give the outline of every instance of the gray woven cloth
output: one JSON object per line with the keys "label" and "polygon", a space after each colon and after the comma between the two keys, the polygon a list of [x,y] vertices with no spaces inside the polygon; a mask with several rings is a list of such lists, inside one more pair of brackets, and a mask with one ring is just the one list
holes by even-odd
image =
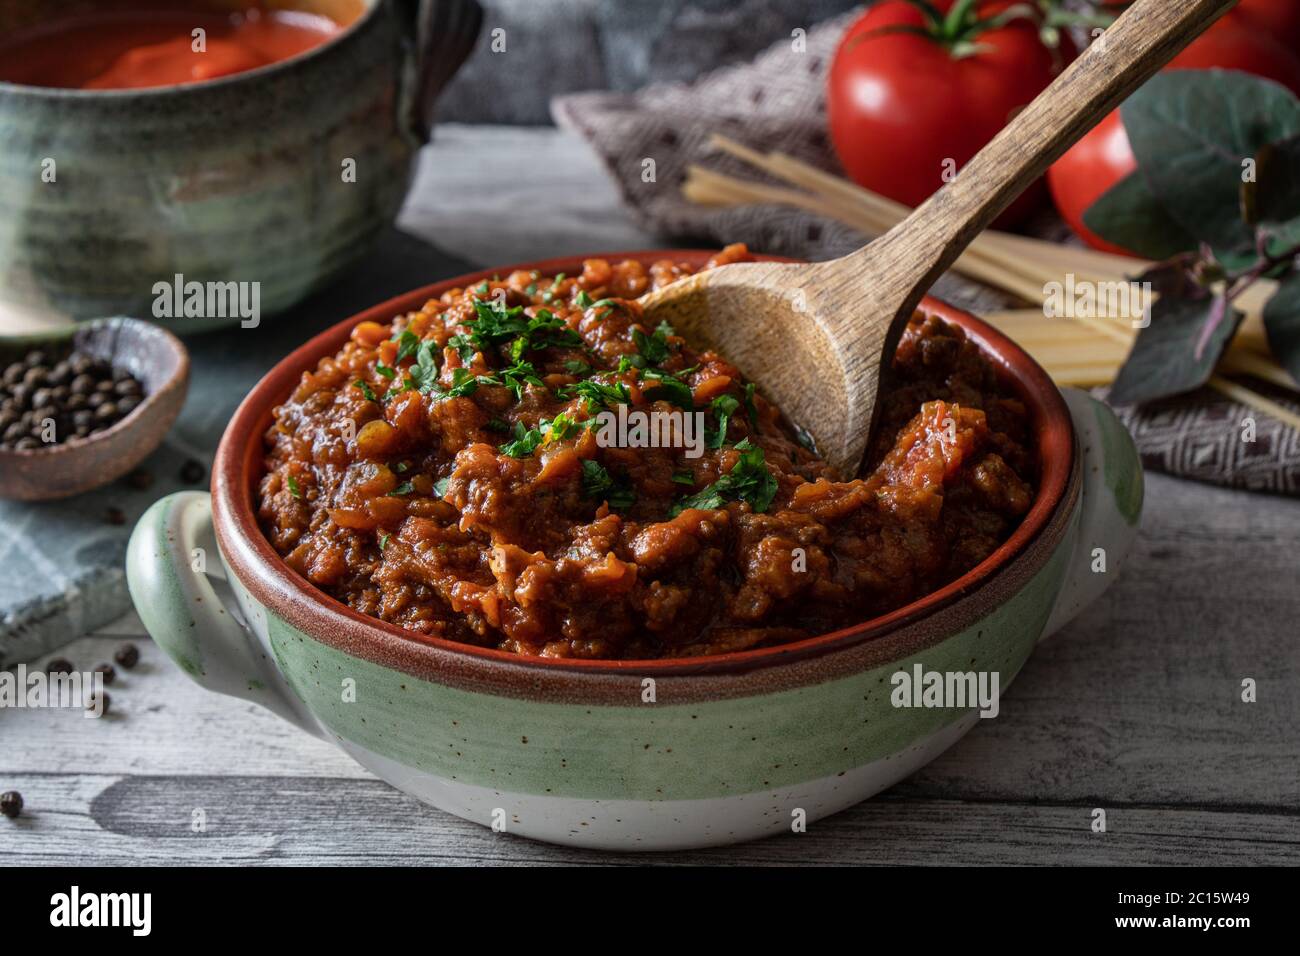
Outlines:
{"label": "gray woven cloth", "polygon": [[[780,41],[751,62],[716,70],[693,82],[651,85],[635,93],[582,93],[558,97],[551,106],[558,124],[576,132],[592,146],[614,179],[627,206],[643,227],[677,241],[711,245],[745,241],[755,251],[819,259],[841,255],[861,245],[867,237],[843,224],[784,206],[704,207],[690,203],[680,194],[688,166],[695,163],[749,178],[763,178],[750,167],[709,147],[710,136],[720,132],[757,149],[782,151],[824,169],[839,172],[826,132],[824,92],[826,71],[840,35],[854,16],[846,15]],[[1146,468],[1234,488],[1300,495],[1300,433],[1274,419],[1208,391],[1145,407],[1120,406],[1115,409],[1135,437]],[[976,313],[1020,304],[1006,294],[950,273],[935,284],[934,295]],[[1055,216],[1047,211],[1026,230],[1044,238],[1062,239],[1069,233]],[[1294,394],[1254,381],[1251,387],[1300,412]],[[1253,420],[1253,441],[1242,440],[1251,433],[1242,423]]]}

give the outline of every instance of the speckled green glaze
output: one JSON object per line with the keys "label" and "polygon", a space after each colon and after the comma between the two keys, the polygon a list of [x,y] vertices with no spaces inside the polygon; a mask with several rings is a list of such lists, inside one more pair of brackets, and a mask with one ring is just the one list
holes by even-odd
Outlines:
{"label": "speckled green glaze", "polygon": [[[661,692],[657,703],[642,703],[634,687],[627,706],[586,706],[494,697],[427,681],[341,653],[268,614],[269,637],[279,669],[307,709],[334,735],[423,772],[469,784],[518,792],[601,799],[678,800],[762,791],[828,776],[884,758],[968,714],[968,710],[895,708],[890,701],[890,676],[917,663],[936,671],[996,670],[1004,688],[1018,672],[1044,627],[1065,571],[1065,550],[1060,550],[1020,594],[958,634],[921,653],[845,678],[790,690],[728,700],[675,704]],[[344,702],[346,679],[355,681],[355,702]]]}
{"label": "speckled green glaze", "polygon": [[1098,403],[1092,408],[1103,446],[1105,484],[1114,496],[1117,510],[1130,526],[1136,527],[1140,518],[1144,497],[1144,474],[1131,438],[1124,426],[1108,409]]}
{"label": "speckled green glaze", "polygon": [[[187,282],[259,282],[262,319],[286,309],[354,263],[395,216],[408,186],[418,137],[401,117],[405,99],[403,29],[392,3],[366,0],[367,12],[339,38],[301,57],[212,82],[151,90],[90,91],[45,89],[0,83],[0,297],[28,309],[50,309],[79,318],[124,314],[153,318],[154,284],[182,275]],[[161,319],[173,331],[188,332],[240,322],[239,316]],[[25,11],[35,5],[0,4],[0,33]],[[350,158],[356,165],[356,182],[344,182],[343,163]],[[39,5],[43,15],[71,5],[55,0]],[[53,160],[54,183],[41,178],[46,160]]]}

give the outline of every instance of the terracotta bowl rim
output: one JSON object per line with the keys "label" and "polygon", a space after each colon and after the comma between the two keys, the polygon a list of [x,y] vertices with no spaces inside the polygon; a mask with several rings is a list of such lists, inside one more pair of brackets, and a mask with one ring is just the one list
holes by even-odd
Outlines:
{"label": "terracotta bowl rim", "polygon": [[284,72],[323,55],[357,32],[362,26],[372,20],[385,5],[384,0],[361,0],[367,5],[357,17],[324,42],[296,55],[226,76],[204,81],[152,87],[92,89],[41,86],[0,80],[0,94],[56,100],[65,99],[96,101],[193,95],[197,91],[204,91],[232,86]]}
{"label": "terracotta bowl rim", "polygon": [[[1065,399],[1045,371],[1007,337],[972,315],[927,296],[920,308],[962,327],[1029,406],[1039,447],[1040,481],[1034,504],[1012,536],[975,568],[944,587],[894,611],[837,631],[782,645],[710,656],[628,660],[554,659],[523,655],[425,636],[363,614],[323,592],[289,568],[264,536],[255,515],[252,472],[260,472],[263,436],[273,408],[288,396],[304,371],[337,351],[357,323],[367,320],[385,322],[444,292],[517,270],[536,270],[546,274],[580,271],[583,259],[656,261],[664,258],[700,265],[717,250],[663,249],[573,255],[479,270],[406,292],[329,327],[280,360],[250,391],[231,418],[221,440],[212,467],[213,524],[222,553],[243,586],[259,603],[314,636],[336,635],[347,653],[382,661],[415,656],[438,671],[438,659],[450,653],[460,666],[487,671],[525,669],[538,679],[544,674],[681,675],[747,672],[844,649],[896,631],[969,595],[1018,558],[1049,524],[1069,489],[1076,455],[1073,424]],[[799,261],[783,257],[755,255],[764,261]],[[342,636],[361,628],[360,640],[343,640]]]}

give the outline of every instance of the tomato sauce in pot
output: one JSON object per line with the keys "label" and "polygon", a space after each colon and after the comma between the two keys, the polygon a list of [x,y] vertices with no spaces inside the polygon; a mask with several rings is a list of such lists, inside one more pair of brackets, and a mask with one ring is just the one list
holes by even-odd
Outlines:
{"label": "tomato sauce in pot", "polygon": [[[914,601],[969,571],[1006,540],[1033,503],[1038,470],[1027,411],[964,332],[933,317],[914,317],[901,340],[881,396],[881,423],[861,476],[839,481],[800,431],[719,353],[695,350],[669,327],[647,324],[635,299],[691,270],[670,260],[650,265],[592,259],[577,276],[518,272],[447,294],[385,324],[361,322],[343,349],[305,373],[269,428],[257,513],[270,542],[296,572],[356,610],[421,634],[520,653],[564,658],[647,659],[723,653],[789,642],[861,622]],[[679,423],[658,446],[626,425],[638,416]],[[716,255],[708,267],[751,258],[741,245]]]}
{"label": "tomato sauce in pot", "polygon": [[296,11],[270,10],[253,5],[232,13],[216,12],[207,4],[187,0],[162,6],[93,11],[60,20],[0,41],[0,81],[43,87],[86,89],[124,89],[162,87],[202,82],[251,70],[302,54],[331,39],[343,26],[324,16]]}

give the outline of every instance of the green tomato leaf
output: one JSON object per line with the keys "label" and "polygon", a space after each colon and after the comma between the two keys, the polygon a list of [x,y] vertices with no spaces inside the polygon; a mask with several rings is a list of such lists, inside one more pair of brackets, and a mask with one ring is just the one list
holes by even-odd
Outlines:
{"label": "green tomato leaf", "polygon": [[1117,403],[1146,402],[1191,391],[1205,384],[1244,317],[1240,311],[1228,308],[1221,298],[1185,299],[1163,296],[1153,305],[1150,325],[1140,331],[1132,349],[1110,392],[1109,399]]}
{"label": "green tomato leaf", "polygon": [[1242,186],[1246,161],[1255,158],[1266,145],[1300,135],[1300,101],[1282,85],[1237,71],[1211,70],[1179,70],[1156,75],[1122,106],[1122,116],[1141,174],[1168,215],[1187,232],[1209,243],[1221,256],[1253,246],[1253,231],[1243,219]]}
{"label": "green tomato leaf", "polygon": [[1134,172],[1116,184],[1096,201],[1084,214],[1084,221],[1088,228],[1113,243],[1149,259],[1163,260],[1198,248],[1195,236],[1181,227],[1162,206],[1140,173]]}
{"label": "green tomato leaf", "polygon": [[1279,284],[1278,290],[1265,306],[1263,319],[1271,351],[1295,381],[1300,382],[1300,273],[1293,273]]}

